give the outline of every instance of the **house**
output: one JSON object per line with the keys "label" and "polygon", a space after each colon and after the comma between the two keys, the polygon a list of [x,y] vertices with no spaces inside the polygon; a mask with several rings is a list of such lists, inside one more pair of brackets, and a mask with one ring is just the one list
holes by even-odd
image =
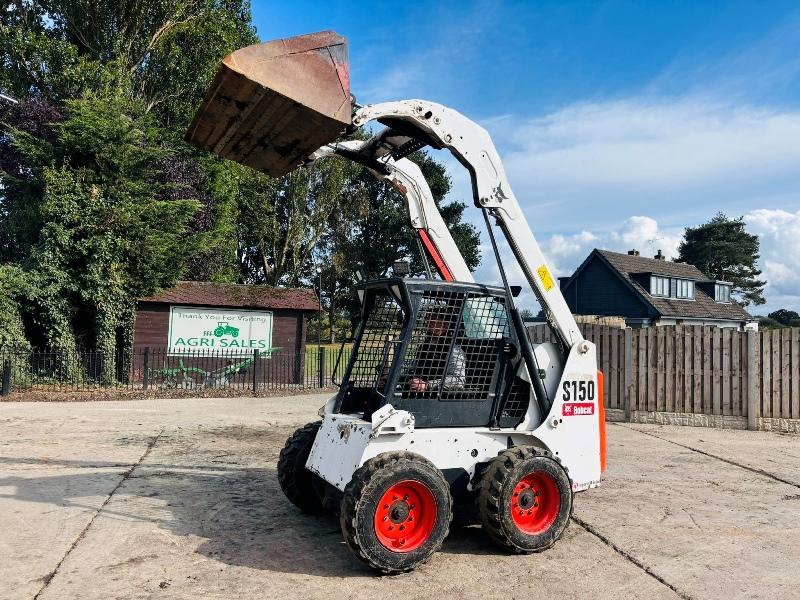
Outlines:
{"label": "house", "polygon": [[641,327],[655,325],[707,325],[740,329],[757,327],[756,321],[740,306],[731,299],[731,283],[710,279],[695,266],[684,263],[668,261],[660,250],[653,258],[643,257],[637,250],[630,250],[627,254],[594,249],[571,276],[559,278],[562,292],[572,312],[577,315],[622,316],[630,327]]}

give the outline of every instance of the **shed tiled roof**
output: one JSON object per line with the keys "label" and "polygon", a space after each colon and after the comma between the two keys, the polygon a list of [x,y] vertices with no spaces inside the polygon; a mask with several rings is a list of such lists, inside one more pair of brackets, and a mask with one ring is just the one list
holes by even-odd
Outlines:
{"label": "shed tiled roof", "polygon": [[619,253],[605,250],[596,250],[597,253],[607,260],[616,271],[629,283],[664,317],[683,318],[699,318],[740,321],[748,321],[753,319],[742,307],[735,303],[718,303],[695,284],[695,301],[674,299],[651,296],[631,275],[638,273],[650,273],[669,277],[687,279],[697,282],[712,282],[709,278],[693,265]]}
{"label": "shed tiled roof", "polygon": [[168,304],[241,308],[286,309],[316,311],[319,307],[317,296],[313,290],[301,288],[277,288],[268,286],[252,285],[226,284],[210,282],[185,282],[179,282],[175,287],[151,296],[139,299],[140,302],[164,303]]}

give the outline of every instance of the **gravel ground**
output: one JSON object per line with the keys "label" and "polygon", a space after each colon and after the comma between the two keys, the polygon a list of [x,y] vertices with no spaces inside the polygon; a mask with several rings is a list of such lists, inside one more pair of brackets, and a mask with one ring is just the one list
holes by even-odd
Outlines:
{"label": "gravel ground", "polygon": [[313,419],[325,395],[270,398],[151,400],[78,403],[0,403],[0,598],[373,598],[496,598],[800,598],[800,437],[781,434],[609,423],[609,467],[602,487],[576,496],[575,517],[562,540],[550,551],[534,556],[509,556],[490,544],[477,526],[454,529],[441,552],[415,573],[378,578],[349,555],[334,518],[303,516],[280,494],[274,467],[285,438],[298,426]]}

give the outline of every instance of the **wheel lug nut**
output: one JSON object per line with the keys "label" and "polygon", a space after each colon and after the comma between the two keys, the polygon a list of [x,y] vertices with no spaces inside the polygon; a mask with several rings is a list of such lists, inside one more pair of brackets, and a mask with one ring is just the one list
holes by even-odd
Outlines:
{"label": "wheel lug nut", "polygon": [[387,521],[388,520],[388,516],[384,516],[383,519],[383,521]]}
{"label": "wheel lug nut", "polygon": [[409,499],[409,495],[406,494],[404,497],[404,500],[408,500]]}
{"label": "wheel lug nut", "polygon": [[401,530],[401,531],[405,529],[405,526],[404,525],[400,525],[399,529]]}

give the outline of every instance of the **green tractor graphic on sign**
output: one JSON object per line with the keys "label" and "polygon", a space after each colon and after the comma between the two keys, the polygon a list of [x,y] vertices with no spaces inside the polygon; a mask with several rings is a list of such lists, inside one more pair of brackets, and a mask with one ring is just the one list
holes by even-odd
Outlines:
{"label": "green tractor graphic on sign", "polygon": [[233,326],[226,322],[220,322],[214,331],[214,336],[219,338],[225,335],[229,335],[235,338],[239,336],[239,329]]}

